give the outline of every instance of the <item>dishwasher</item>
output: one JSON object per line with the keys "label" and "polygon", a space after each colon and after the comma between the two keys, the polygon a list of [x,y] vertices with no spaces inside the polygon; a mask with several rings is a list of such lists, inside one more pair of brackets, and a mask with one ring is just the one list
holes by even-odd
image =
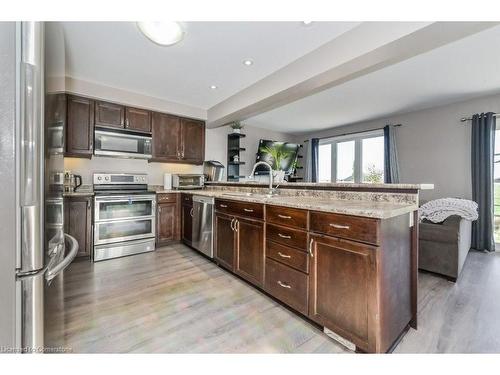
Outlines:
{"label": "dishwasher", "polygon": [[215,198],[197,195],[193,195],[193,206],[191,214],[192,218],[192,247],[209,257],[213,258],[214,254],[213,249],[213,242],[214,200]]}

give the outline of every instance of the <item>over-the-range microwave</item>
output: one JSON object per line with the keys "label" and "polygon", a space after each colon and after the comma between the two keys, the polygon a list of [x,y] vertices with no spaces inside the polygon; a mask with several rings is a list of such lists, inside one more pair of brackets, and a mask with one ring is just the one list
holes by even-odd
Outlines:
{"label": "over-the-range microwave", "polygon": [[148,159],[152,157],[152,139],[151,135],[143,134],[136,134],[127,132],[96,129],[95,132],[94,154],[100,156],[105,156],[142,159]]}

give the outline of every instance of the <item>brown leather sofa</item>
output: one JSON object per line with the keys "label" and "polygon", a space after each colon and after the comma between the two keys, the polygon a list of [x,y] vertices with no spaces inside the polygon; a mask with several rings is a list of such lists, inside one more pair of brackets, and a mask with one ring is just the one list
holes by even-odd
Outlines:
{"label": "brown leather sofa", "polygon": [[471,221],[462,218],[454,215],[449,217],[443,223],[434,223],[425,220],[419,224],[419,269],[440,274],[448,278],[449,280],[456,281],[460,274],[471,245],[471,231],[472,225]]}

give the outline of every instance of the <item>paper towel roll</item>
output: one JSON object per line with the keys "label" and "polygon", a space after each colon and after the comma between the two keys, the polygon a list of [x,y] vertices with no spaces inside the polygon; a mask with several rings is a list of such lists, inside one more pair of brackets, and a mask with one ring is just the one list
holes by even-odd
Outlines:
{"label": "paper towel roll", "polygon": [[171,190],[172,188],[172,174],[168,173],[165,173],[164,176],[164,189],[167,190]]}

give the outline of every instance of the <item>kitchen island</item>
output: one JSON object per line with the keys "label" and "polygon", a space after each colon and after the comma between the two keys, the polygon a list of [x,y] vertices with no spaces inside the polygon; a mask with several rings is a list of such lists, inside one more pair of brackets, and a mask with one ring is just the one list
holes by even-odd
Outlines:
{"label": "kitchen island", "polygon": [[[184,191],[179,198],[186,209],[181,210],[182,227],[189,225],[190,203],[193,194],[215,197],[214,234],[214,259],[218,264],[324,328],[325,332],[356,351],[378,353],[390,351],[410,326],[417,329],[417,271],[418,237],[417,214],[419,190],[432,185],[384,184],[288,184],[278,188],[272,196],[262,184],[218,183],[208,185],[202,190]],[[159,190],[159,194],[178,194]]]}

